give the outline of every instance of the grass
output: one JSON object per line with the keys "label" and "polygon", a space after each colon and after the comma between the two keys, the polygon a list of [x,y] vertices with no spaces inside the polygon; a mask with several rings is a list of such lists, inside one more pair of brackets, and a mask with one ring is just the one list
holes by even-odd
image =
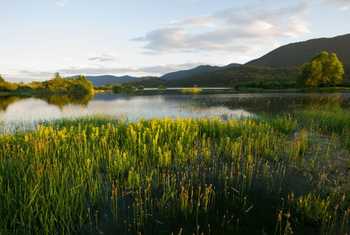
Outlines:
{"label": "grass", "polygon": [[349,217],[350,212],[349,175],[348,168],[350,164],[347,149],[343,144],[343,136],[349,134],[348,112],[340,110],[336,113],[316,110],[312,110],[294,115],[256,119],[223,121],[219,120],[164,119],[129,123],[100,118],[65,120],[40,125],[35,131],[0,135],[0,234],[86,234],[107,233],[122,234],[345,234],[350,232]]}
{"label": "grass", "polygon": [[186,94],[198,94],[202,92],[203,90],[201,88],[195,87],[191,87],[193,88],[183,88],[181,89],[181,93]]}

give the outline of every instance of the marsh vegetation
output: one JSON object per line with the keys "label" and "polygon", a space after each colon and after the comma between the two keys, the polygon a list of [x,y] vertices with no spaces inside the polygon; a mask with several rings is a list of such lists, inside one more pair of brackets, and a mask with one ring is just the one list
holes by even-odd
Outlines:
{"label": "marsh vegetation", "polygon": [[72,233],[91,234],[112,232],[120,234],[319,234],[347,234],[350,230],[349,224],[350,206],[349,189],[350,111],[339,106],[322,104],[296,113],[224,121],[217,119],[156,119],[131,123],[103,118],[89,118],[42,123],[36,130],[0,135],[0,221],[2,234],[53,234]]}

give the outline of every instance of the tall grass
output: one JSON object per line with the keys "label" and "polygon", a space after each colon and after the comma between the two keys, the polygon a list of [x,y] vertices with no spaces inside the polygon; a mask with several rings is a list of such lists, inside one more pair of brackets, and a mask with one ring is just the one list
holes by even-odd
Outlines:
{"label": "tall grass", "polygon": [[346,179],[348,172],[344,166],[345,159],[338,157],[337,153],[341,145],[337,138],[324,138],[309,128],[300,126],[297,120],[291,117],[280,117],[269,120],[216,120],[166,119],[127,123],[97,118],[71,121],[65,120],[43,125],[30,132],[0,135],[0,234],[67,234],[75,233],[88,234],[105,233],[124,234],[317,234],[344,234],[349,232],[349,199]]}
{"label": "tall grass", "polygon": [[314,130],[320,133],[327,135],[338,135],[344,145],[350,150],[350,111],[342,108],[338,106],[333,106],[329,107],[321,107],[323,108],[318,107],[313,109],[304,110],[296,116],[304,126],[309,126]]}

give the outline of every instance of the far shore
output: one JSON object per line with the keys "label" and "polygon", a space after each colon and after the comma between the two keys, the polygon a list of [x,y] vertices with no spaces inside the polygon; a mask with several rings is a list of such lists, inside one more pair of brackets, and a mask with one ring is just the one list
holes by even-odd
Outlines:
{"label": "far shore", "polygon": [[[202,91],[197,94],[203,95],[208,94],[229,94],[262,93],[350,93],[350,87],[331,87],[309,88],[293,88],[275,89],[253,88],[243,88],[237,89],[229,87],[197,87]],[[178,87],[160,88],[150,87],[148,88],[140,89],[136,91],[131,93],[126,93],[129,95],[140,95],[163,94],[183,94],[181,90],[192,87]],[[8,92],[0,91],[0,97],[13,96],[25,97],[42,96],[52,96],[53,94],[49,93],[24,92],[18,91]],[[109,89],[105,90],[95,89],[95,94],[102,93],[113,93],[113,91]],[[56,96],[61,94],[54,94]],[[67,95],[66,93],[61,95]]]}

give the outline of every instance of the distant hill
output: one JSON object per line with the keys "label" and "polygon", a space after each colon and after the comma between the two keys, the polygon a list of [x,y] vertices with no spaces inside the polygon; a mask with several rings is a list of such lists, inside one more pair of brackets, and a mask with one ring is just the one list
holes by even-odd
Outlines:
{"label": "distant hill", "polygon": [[121,76],[105,75],[101,75],[99,76],[87,76],[87,79],[91,81],[94,85],[94,86],[113,85],[122,84],[134,81],[141,81],[142,79],[143,78],[128,76]]}
{"label": "distant hill", "polygon": [[217,71],[226,67],[236,67],[234,68],[241,66],[240,64],[231,64],[224,67],[214,66],[207,65],[203,65],[196,67],[192,69],[179,71],[166,74],[160,77],[160,79],[168,81],[173,80],[179,80],[193,77],[194,76],[199,76],[208,73],[212,72]]}
{"label": "distant hill", "polygon": [[298,75],[298,70],[294,68],[274,68],[254,66],[232,66],[228,65],[209,72],[199,74],[195,74],[191,76],[187,76],[182,78],[174,79],[153,78],[140,81],[131,82],[132,85],[142,85],[146,87],[156,87],[161,85],[169,87],[190,87],[194,86],[211,87],[232,87],[243,83],[259,81],[295,81]]}
{"label": "distant hill", "polygon": [[278,48],[272,51],[258,59],[248,62],[247,65],[257,66],[278,67],[292,67],[299,66],[307,62],[318,54],[323,51],[334,52],[338,55],[346,67],[349,72],[350,68],[350,33],[345,35],[339,36],[331,38],[322,38],[309,40],[307,41],[289,44]]}
{"label": "distant hill", "polygon": [[[87,79],[93,83],[93,85],[99,87],[97,86],[112,85],[118,85],[133,82],[142,82],[140,81],[151,79],[156,77],[141,77],[127,76],[129,75],[124,76],[104,75],[99,75],[97,76],[86,76]],[[75,78],[78,76],[72,76],[70,77],[66,77],[69,78]]]}
{"label": "distant hill", "polygon": [[118,77],[109,75],[97,76],[88,76],[87,78],[96,86],[121,84],[128,83],[135,85],[142,85],[146,87],[155,87],[162,85],[170,87],[183,86],[210,86],[214,87],[225,86],[235,86],[240,83],[265,81],[274,82],[284,82],[288,81],[295,82],[298,76],[298,67],[307,62],[322,51],[335,52],[345,65],[346,71],[346,76],[350,81],[350,34],[329,38],[312,39],[307,41],[289,44],[278,48],[258,59],[249,62],[245,65],[235,64],[231,64],[222,67],[218,66],[202,65],[191,69],[174,72],[166,74],[160,77],[140,77],[124,76]]}
{"label": "distant hill", "polygon": [[298,67],[307,62],[317,55],[322,51],[335,52],[344,64],[346,71],[346,77],[350,80],[350,34],[329,38],[314,39],[302,42],[294,43],[283,46],[274,50],[260,58],[249,62],[245,65],[233,64],[222,67],[205,65],[197,67],[193,69],[175,72],[167,74],[159,78],[148,79],[141,82],[136,82],[136,84],[142,84],[146,86],[158,86],[156,85],[173,86],[234,86],[240,83],[266,81],[275,81],[280,82],[291,81],[295,81],[298,76]]}
{"label": "distant hill", "polygon": [[198,76],[202,75],[219,70],[223,68],[234,67],[239,67],[241,64],[231,64],[224,67],[205,65],[199,66],[192,69],[179,71],[166,74],[160,77],[161,78],[155,77],[141,77],[127,76],[129,75],[123,76],[104,75],[94,76],[87,76],[87,79],[91,81],[95,85],[93,86],[115,85],[123,84],[128,83],[137,83],[141,84],[144,82],[163,80],[165,81],[178,80],[190,78],[194,76]]}

